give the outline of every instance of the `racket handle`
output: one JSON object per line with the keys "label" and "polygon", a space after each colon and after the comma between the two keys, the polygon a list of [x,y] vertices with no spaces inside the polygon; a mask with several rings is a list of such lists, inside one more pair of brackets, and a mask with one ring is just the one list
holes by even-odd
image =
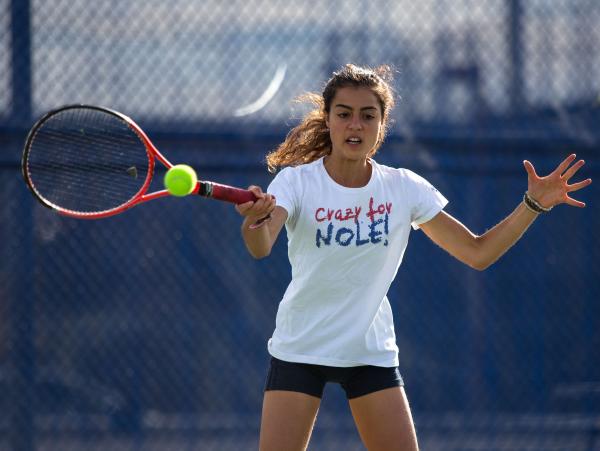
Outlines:
{"label": "racket handle", "polygon": [[206,182],[204,181],[200,183],[198,194],[204,197],[212,198],[218,200],[229,202],[236,204],[241,204],[250,201],[254,201],[258,198],[250,191],[226,185],[224,185],[212,182]]}

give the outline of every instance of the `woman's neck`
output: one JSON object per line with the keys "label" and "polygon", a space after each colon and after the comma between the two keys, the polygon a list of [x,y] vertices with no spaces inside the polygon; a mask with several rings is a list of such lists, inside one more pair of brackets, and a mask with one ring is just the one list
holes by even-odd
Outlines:
{"label": "woman's neck", "polygon": [[324,158],[324,166],[329,176],[337,183],[342,186],[350,188],[358,188],[366,186],[370,180],[372,171],[372,165],[368,158],[363,160],[358,160],[336,159],[331,155],[329,155]]}

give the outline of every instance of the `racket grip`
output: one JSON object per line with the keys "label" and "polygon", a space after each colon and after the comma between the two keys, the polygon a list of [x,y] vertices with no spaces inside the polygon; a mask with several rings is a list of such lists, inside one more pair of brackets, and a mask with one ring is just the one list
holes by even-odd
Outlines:
{"label": "racket grip", "polygon": [[253,193],[247,190],[211,182],[200,182],[200,186],[198,192],[198,194],[204,197],[212,198],[217,200],[224,201],[236,204],[241,204],[250,201],[255,201],[257,198]]}

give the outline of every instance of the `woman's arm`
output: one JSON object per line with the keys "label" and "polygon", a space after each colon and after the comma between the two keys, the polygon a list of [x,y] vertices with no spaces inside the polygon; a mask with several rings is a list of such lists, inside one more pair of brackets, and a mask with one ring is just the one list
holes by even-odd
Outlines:
{"label": "woman's arm", "polygon": [[249,252],[253,257],[259,259],[268,256],[287,218],[287,212],[283,207],[276,206],[274,197],[267,193],[263,193],[259,187],[255,186],[247,188],[254,193],[258,199],[252,202],[236,205],[236,209],[244,218],[241,228],[242,236]]}
{"label": "woman's arm", "polygon": [[[539,214],[526,206],[525,202],[521,202],[511,214],[497,225],[480,236],[474,234],[456,219],[442,211],[431,220],[421,225],[422,230],[437,244],[459,260],[476,269],[483,270],[490,266],[508,250],[512,245],[516,243]],[[536,201],[543,209],[549,209],[556,205],[563,203],[578,207],[585,207],[584,203],[569,197],[569,193],[583,188],[591,183],[591,178],[569,185],[568,180],[585,164],[582,159],[570,167],[576,156],[571,154],[549,175],[543,178],[537,175],[531,162],[525,161],[524,165],[528,175],[528,195]]]}
{"label": "woman's arm", "polygon": [[522,202],[510,215],[497,225],[480,236],[474,234],[465,226],[447,213],[442,211],[431,220],[421,226],[421,228],[429,238],[459,260],[477,270],[484,270],[500,257],[520,238],[535,219],[537,214],[529,211]]}

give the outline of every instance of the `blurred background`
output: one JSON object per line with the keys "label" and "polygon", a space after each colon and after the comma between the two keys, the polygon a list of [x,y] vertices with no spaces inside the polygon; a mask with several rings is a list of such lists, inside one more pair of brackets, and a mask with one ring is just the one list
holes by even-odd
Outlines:
{"label": "blurred background", "polygon": [[[241,186],[270,183],[264,159],[306,111],[292,99],[307,91],[320,91],[333,70],[346,63],[393,66],[398,100],[389,137],[377,157],[378,162],[411,169],[428,179],[451,201],[446,210],[480,234],[514,210],[527,186],[522,161],[528,159],[545,175],[572,151],[588,162],[577,178],[595,177],[595,183],[574,197],[589,203],[585,210],[560,206],[535,222],[522,241],[486,272],[475,272],[447,255],[415,231],[389,296],[394,309],[401,366],[422,450],[600,450],[600,195],[600,3],[595,0],[321,0],[290,2],[275,0],[94,0],[0,0],[0,451],[77,450],[256,450],[262,395],[268,360],[266,343],[274,327],[275,310],[291,276],[283,234],[270,257],[256,262],[247,254],[239,233],[240,219],[231,205],[195,198],[157,200],[107,220],[81,221],[57,216],[36,203],[20,177],[20,157],[27,130],[47,110],[69,103],[90,103],[112,107],[134,118],[169,159],[194,166],[201,177]],[[363,450],[341,388],[327,386],[310,450]]]}

